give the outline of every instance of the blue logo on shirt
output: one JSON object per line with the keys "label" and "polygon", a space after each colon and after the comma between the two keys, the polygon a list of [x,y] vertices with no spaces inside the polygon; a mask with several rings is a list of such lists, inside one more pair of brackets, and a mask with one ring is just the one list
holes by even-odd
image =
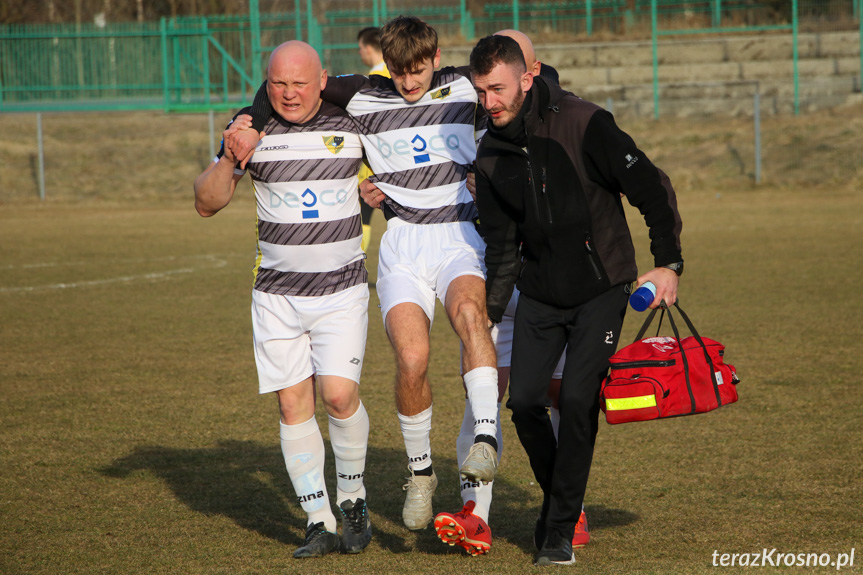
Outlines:
{"label": "blue logo on shirt", "polygon": [[418,134],[410,142],[414,144],[413,149],[416,154],[414,157],[415,164],[425,163],[430,161],[430,157],[428,153],[419,154],[427,149],[427,144],[425,140]]}
{"label": "blue logo on shirt", "polygon": [[[301,196],[304,200],[303,205],[307,207],[313,207],[317,202],[317,197],[311,189],[307,188]],[[302,219],[309,219],[318,218],[319,214],[318,210],[302,210]],[[306,196],[311,196],[311,201],[306,200]]]}

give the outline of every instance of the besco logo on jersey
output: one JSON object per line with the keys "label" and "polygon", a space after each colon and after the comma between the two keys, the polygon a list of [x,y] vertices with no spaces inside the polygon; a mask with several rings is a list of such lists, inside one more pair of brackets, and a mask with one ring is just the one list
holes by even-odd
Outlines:
{"label": "besco logo on jersey", "polygon": [[[281,193],[270,191],[270,208],[278,208],[283,205],[289,208],[313,208],[319,203],[325,206],[334,206],[340,204],[345,204],[351,196],[346,190],[342,189],[335,190],[331,189],[323,191],[317,194],[308,188],[299,196],[291,192],[285,192]],[[302,209],[302,219],[312,219],[319,218],[319,211],[316,209]]]}
{"label": "besco logo on jersey", "polygon": [[430,151],[437,152],[457,151],[462,144],[458,134],[436,134],[426,139],[419,134],[415,134],[410,141],[399,138],[390,143],[377,136],[375,146],[385,160],[393,155],[408,156],[412,155],[415,165],[430,162]]}

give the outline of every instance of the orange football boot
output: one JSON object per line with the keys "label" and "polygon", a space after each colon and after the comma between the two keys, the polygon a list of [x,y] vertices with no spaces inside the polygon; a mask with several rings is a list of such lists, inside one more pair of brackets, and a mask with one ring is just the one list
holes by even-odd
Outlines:
{"label": "orange football boot", "polygon": [[435,531],[440,539],[451,546],[458,545],[462,547],[472,556],[487,554],[491,547],[491,530],[486,521],[474,514],[475,501],[468,501],[460,512],[452,514],[444,512],[438,514],[434,520]]}
{"label": "orange football boot", "polygon": [[575,527],[572,543],[572,548],[578,548],[583,547],[589,543],[590,539],[590,534],[586,514],[584,510],[582,510],[578,521]]}

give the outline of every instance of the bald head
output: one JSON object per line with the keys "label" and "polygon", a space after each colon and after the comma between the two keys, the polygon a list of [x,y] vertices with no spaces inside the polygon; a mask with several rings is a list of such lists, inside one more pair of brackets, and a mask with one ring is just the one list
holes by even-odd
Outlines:
{"label": "bald head", "polygon": [[287,121],[300,124],[307,122],[316,114],[321,105],[320,95],[326,84],[327,76],[322,67],[319,55],[310,45],[300,41],[293,40],[282,44],[273,51],[270,57],[267,70],[267,90],[270,101],[275,111]]}
{"label": "bald head", "polygon": [[304,42],[297,40],[292,40],[281,44],[270,55],[268,66],[268,76],[271,69],[292,65],[309,66],[312,73],[321,74],[322,67],[318,53],[312,46]]}
{"label": "bald head", "polygon": [[506,29],[497,32],[493,35],[509,37],[517,42],[523,53],[527,69],[534,76],[538,75],[540,70],[541,65],[536,59],[535,52],[530,38],[525,34],[519,31],[511,29]]}

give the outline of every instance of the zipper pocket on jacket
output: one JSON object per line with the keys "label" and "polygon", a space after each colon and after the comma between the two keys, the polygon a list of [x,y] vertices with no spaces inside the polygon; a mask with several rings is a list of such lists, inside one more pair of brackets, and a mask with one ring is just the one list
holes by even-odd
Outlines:
{"label": "zipper pocket on jacket", "polygon": [[676,365],[676,360],[672,359],[670,360],[648,360],[625,362],[611,364],[610,369],[612,370],[634,368],[659,367],[668,367]]}
{"label": "zipper pocket on jacket", "polygon": [[552,215],[548,198],[546,187],[547,180],[546,175],[546,168],[542,166],[541,171],[541,185],[542,197],[545,204],[547,219],[549,224],[553,224]]}
{"label": "zipper pocket on jacket", "polygon": [[602,276],[600,269],[596,261],[595,257],[596,257],[591,244],[591,237],[589,233],[585,233],[585,247],[587,254],[588,258],[595,273],[596,279],[601,280]]}
{"label": "zipper pocket on jacket", "polygon": [[528,183],[535,206],[538,218],[539,215],[539,205],[534,184],[534,179],[533,177],[532,166],[529,158],[527,162],[528,176]]}

